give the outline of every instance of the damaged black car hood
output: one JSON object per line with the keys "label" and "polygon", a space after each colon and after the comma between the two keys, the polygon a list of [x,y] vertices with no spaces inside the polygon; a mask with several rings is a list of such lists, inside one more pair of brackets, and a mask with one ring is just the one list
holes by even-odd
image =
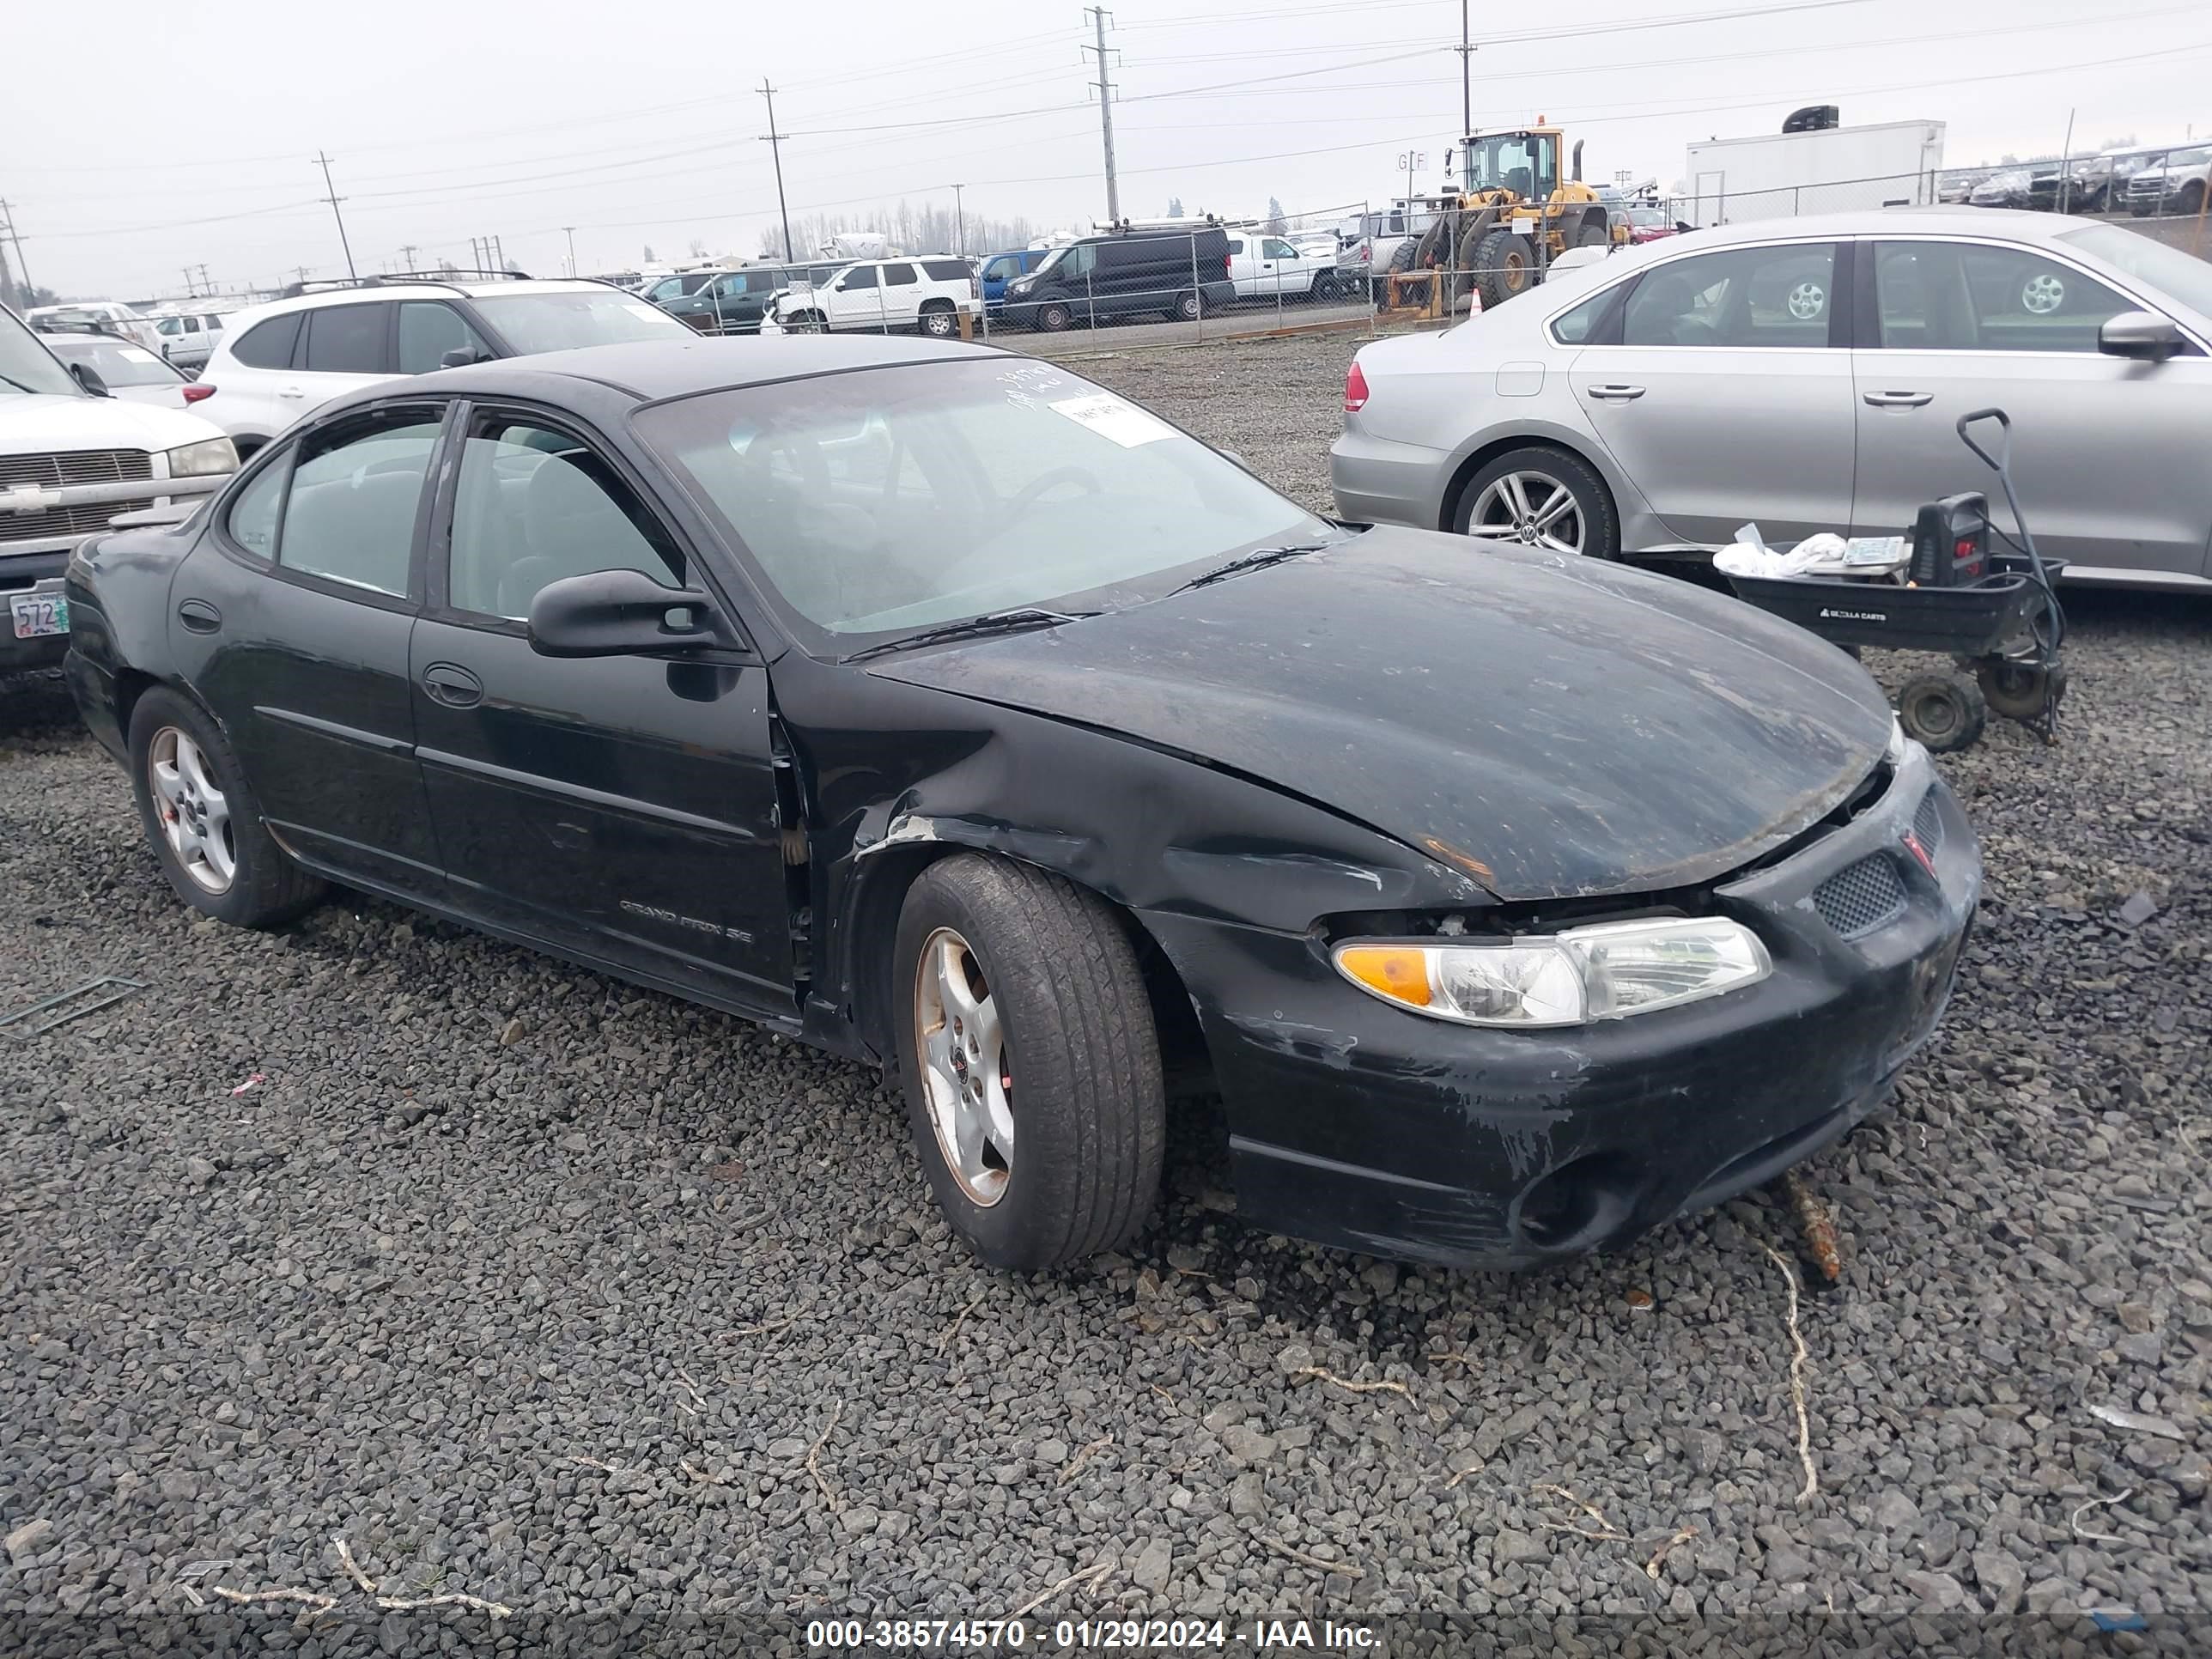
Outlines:
{"label": "damaged black car hood", "polygon": [[1718,878],[1808,828],[1861,782],[1885,750],[1892,715],[1880,688],[1847,657],[1802,630],[1690,584],[1610,564],[1382,526],[1329,550],[1050,630],[895,657],[871,665],[873,673],[1092,726],[1189,755],[1325,805],[1470,874],[1505,901],[1664,890]]}

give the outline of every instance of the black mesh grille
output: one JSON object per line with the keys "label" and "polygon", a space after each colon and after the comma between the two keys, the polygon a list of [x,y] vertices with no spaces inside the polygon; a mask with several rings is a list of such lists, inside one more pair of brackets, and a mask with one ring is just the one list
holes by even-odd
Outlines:
{"label": "black mesh grille", "polygon": [[137,450],[92,450],[43,454],[0,455],[0,491],[27,484],[52,489],[66,485],[125,482],[152,477],[150,453]]}
{"label": "black mesh grille", "polygon": [[1905,908],[1906,896],[1903,882],[1892,860],[1878,853],[1862,859],[1821,883],[1814,893],[1814,904],[1825,921],[1843,938],[1856,939],[1873,932],[1897,918]]}
{"label": "black mesh grille", "polygon": [[1931,787],[1923,797],[1916,811],[1914,820],[1914,831],[1923,848],[1931,854],[1942,846],[1944,833],[1941,814]]}

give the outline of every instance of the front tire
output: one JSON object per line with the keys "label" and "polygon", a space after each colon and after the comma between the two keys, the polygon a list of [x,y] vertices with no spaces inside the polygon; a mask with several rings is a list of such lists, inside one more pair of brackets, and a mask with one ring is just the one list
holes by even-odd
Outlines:
{"label": "front tire", "polygon": [[1584,461],[1562,449],[1530,445],[1497,456],[1475,473],[1461,492],[1451,524],[1455,533],[1485,537],[1561,555],[1612,560],[1620,556],[1620,524],[1612,498],[1602,479]]}
{"label": "front tire", "polygon": [[964,853],[931,865],[907,895],[897,930],[893,982],[901,1067],[911,1131],[933,1189],[951,1227],[987,1264],[1012,1271],[1036,1271],[1075,1261],[1127,1243],[1146,1220],[1158,1194],[1164,1138],[1164,1097],[1158,1040],[1132,940],[1102,900],[1028,865]]}
{"label": "front tire", "polygon": [[1475,286],[1486,309],[1492,309],[1530,288],[1534,283],[1534,252],[1529,239],[1501,227],[1486,233],[1477,244],[1474,257]]}
{"label": "front tire", "polygon": [[1034,315],[1034,325],[1042,331],[1054,332],[1063,331],[1070,327],[1073,320],[1072,312],[1066,305],[1057,302],[1048,302],[1038,307]]}
{"label": "front tire", "polygon": [[325,884],[296,866],[268,831],[245,774],[219,726],[195,704],[172,690],[148,690],[133,708],[128,737],[133,781],[143,830],[166,877],[180,898],[204,915],[234,926],[261,928],[289,921],[317,902]]}

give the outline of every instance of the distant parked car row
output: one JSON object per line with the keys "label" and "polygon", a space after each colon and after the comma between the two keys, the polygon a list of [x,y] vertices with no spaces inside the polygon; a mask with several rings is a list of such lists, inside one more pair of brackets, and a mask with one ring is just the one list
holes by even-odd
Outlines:
{"label": "distant parked car row", "polygon": [[2139,217],[2161,212],[2195,214],[2203,206],[2209,174],[2212,174],[2212,146],[2198,144],[1960,171],[1947,173],[1937,186],[1938,200],[1977,207],[2092,214],[2116,211],[2124,206]]}

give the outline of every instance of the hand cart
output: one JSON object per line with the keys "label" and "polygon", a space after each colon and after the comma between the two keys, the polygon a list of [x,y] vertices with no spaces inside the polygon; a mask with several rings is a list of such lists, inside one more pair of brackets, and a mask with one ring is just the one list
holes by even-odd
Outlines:
{"label": "hand cart", "polygon": [[[1849,649],[1865,647],[1943,653],[1954,659],[1952,670],[1915,675],[1898,692],[1897,712],[1906,733],[1937,752],[1966,749],[1980,738],[1990,709],[2036,729],[2047,743],[2054,742],[2067,677],[2059,654],[2065,620],[2052,583],[2064,562],[2041,558],[2018,506],[2009,474],[2009,418],[1992,407],[1962,415],[1955,428],[1966,447],[1997,474],[2017,533],[2009,535],[1989,521],[1983,495],[1954,496],[1922,509],[1907,582],[1808,575],[1729,578],[1738,597]],[[2001,428],[1995,454],[1975,440],[1969,427],[1993,418]],[[2004,545],[1988,546],[1989,532]]]}

